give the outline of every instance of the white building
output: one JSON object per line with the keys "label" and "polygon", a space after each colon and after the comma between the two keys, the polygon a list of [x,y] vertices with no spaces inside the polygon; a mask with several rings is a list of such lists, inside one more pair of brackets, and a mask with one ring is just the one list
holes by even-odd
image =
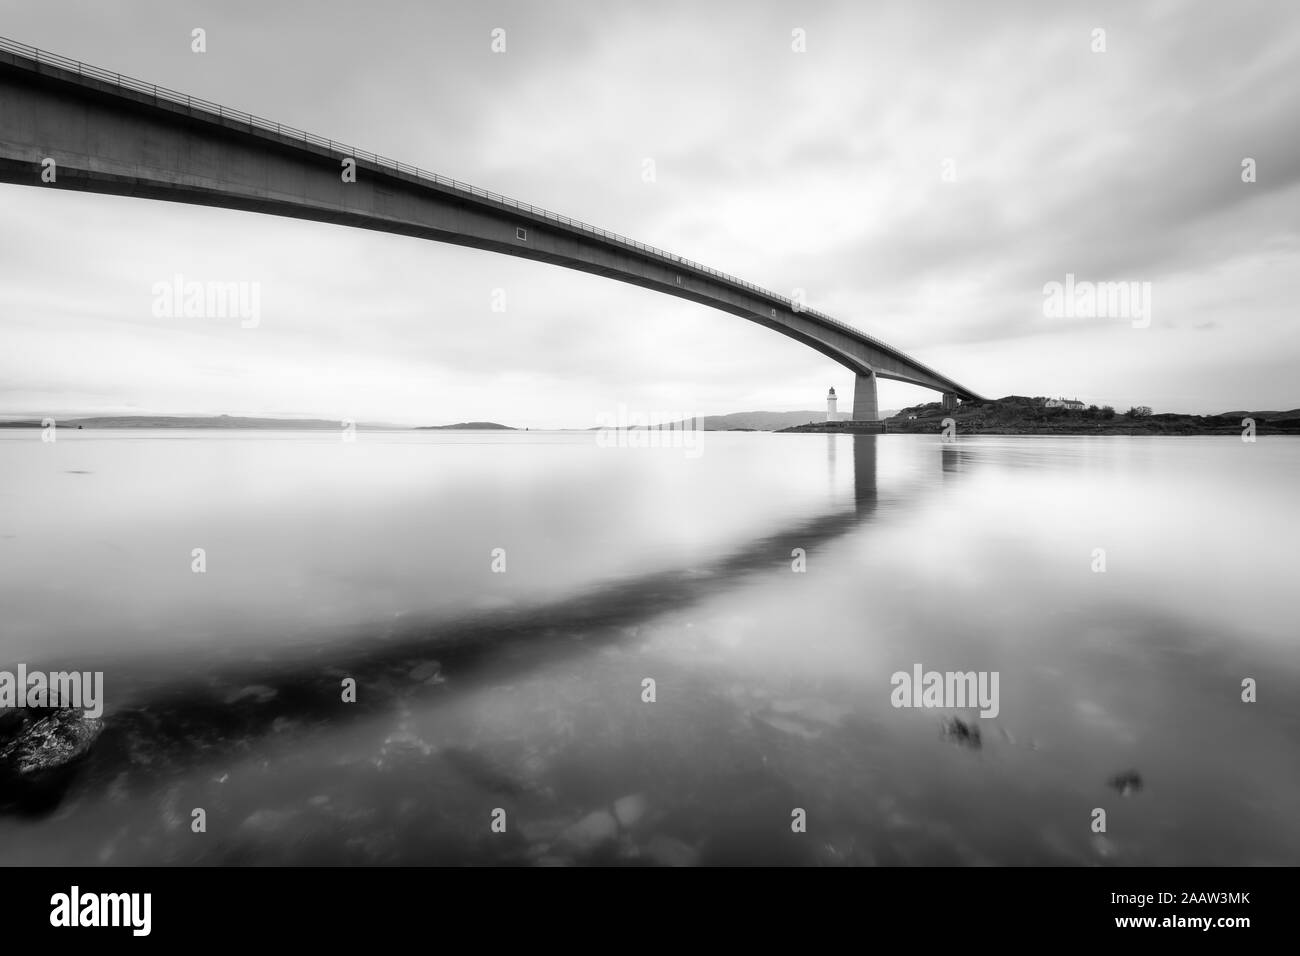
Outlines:
{"label": "white building", "polygon": [[1054,408],[1064,408],[1070,410],[1085,410],[1085,404],[1077,399],[1054,398],[1046,400],[1045,407]]}
{"label": "white building", "polygon": [[837,413],[837,399],[834,387],[831,387],[828,394],[827,401],[827,411],[826,422],[833,422],[838,420]]}

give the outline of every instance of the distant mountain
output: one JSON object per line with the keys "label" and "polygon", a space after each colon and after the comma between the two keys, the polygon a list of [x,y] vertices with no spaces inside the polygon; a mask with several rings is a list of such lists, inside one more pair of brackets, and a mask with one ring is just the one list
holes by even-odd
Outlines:
{"label": "distant mountain", "polygon": [[421,426],[416,430],[520,430],[514,427],[492,422],[464,422],[455,424],[430,426]]}
{"label": "distant mountain", "polygon": [[[804,424],[814,421],[824,421],[825,411],[789,411],[785,412],[753,411],[710,416],[703,416],[700,420],[705,431],[745,430],[750,431],[775,431],[790,425]],[[690,419],[682,421],[656,423],[653,427],[693,428],[697,427],[697,420]]]}
{"label": "distant mountain", "polygon": [[738,429],[765,431],[772,431],[795,424],[801,424],[825,418],[825,411],[794,411],[782,412],[760,411],[742,412],[703,417],[703,426],[706,431],[718,431]]}
{"label": "distant mountain", "polygon": [[[55,419],[59,428],[147,428],[324,430],[339,431],[345,426],[341,420],[266,418],[221,415],[217,416],[180,416],[135,415],[131,416],[103,416]],[[450,429],[471,430],[517,430],[512,427],[492,422],[464,422],[450,425],[421,426],[418,430]],[[38,428],[43,426],[40,419],[0,421],[0,428]],[[405,426],[359,423],[355,426],[360,429],[401,429]]]}
{"label": "distant mountain", "polygon": [[[103,416],[55,419],[58,428],[127,428],[248,429],[341,430],[343,423],[338,420],[257,418],[224,415],[216,416],[173,416],[138,415],[134,416]],[[21,420],[17,421],[0,422],[0,427],[41,427],[41,420]],[[363,428],[384,427],[362,425]]]}
{"label": "distant mountain", "polygon": [[[805,410],[780,412],[762,411],[741,412],[702,417],[704,431],[750,430],[755,431],[777,431],[784,428],[816,422],[825,422],[826,411]],[[694,422],[688,420],[687,422],[662,423],[674,427],[694,427]],[[891,410],[881,413],[883,418],[897,413]],[[842,411],[838,416],[842,419],[846,419],[850,416]]]}

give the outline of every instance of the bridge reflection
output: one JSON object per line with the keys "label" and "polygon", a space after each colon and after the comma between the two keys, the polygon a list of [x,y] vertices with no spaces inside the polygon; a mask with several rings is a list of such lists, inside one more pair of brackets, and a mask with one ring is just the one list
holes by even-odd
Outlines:
{"label": "bridge reflection", "polygon": [[[410,677],[412,661],[436,657],[452,686],[489,672],[495,681],[512,678],[625,639],[631,628],[672,610],[679,611],[764,574],[790,575],[791,550],[800,548],[810,555],[864,526],[878,508],[878,435],[829,436],[827,452],[832,487],[839,488],[839,468],[848,463],[852,470],[852,506],[845,509],[843,500],[826,512],[765,534],[703,565],[597,582],[583,592],[554,602],[452,620],[428,619],[410,624],[397,634],[387,620],[361,631],[350,645],[309,650],[309,658],[281,659],[251,667],[202,670],[204,676],[185,683],[150,683],[146,668],[121,665],[111,676],[117,700],[134,700],[133,706],[107,714],[103,735],[79,769],[78,785],[104,788],[148,781],[250,746],[254,740],[286,725],[336,724],[400,708],[420,697],[423,706],[437,706],[440,692]],[[10,788],[0,795],[0,812],[42,814],[56,809],[74,778],[67,776],[23,790]],[[339,707],[339,675],[354,677],[359,691],[355,704]],[[944,471],[954,470],[961,453],[945,448],[942,460]],[[249,685],[257,685],[258,695],[240,695]],[[373,638],[378,632],[390,635],[379,645]]]}

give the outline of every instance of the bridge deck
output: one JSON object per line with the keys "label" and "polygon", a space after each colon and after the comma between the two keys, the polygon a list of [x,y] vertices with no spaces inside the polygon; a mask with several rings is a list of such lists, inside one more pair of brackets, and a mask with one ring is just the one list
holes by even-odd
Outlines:
{"label": "bridge deck", "polygon": [[[915,371],[920,384],[952,392],[964,398],[979,399],[978,395],[896,348],[840,320],[743,279],[629,237],[476,186],[276,122],[39,49],[7,38],[0,37],[0,63],[46,76],[73,80],[138,101],[149,101],[157,107],[179,111],[193,118],[206,118],[225,126],[337,158],[351,158],[400,179],[410,180],[468,201],[594,238],[670,264],[674,270],[708,277],[711,281],[757,297],[780,309],[798,314],[801,319],[854,338]],[[880,376],[908,381],[912,378],[880,368]]]}

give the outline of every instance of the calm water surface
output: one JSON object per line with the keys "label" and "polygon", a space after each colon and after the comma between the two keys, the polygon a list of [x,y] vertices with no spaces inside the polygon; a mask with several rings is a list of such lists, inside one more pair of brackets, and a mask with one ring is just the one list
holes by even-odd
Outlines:
{"label": "calm water surface", "polygon": [[[0,430],[0,668],[103,670],[106,729],[70,781],[40,807],[0,801],[0,863],[333,863],[1300,864],[1300,661],[1295,622],[1300,441],[1292,438],[972,438],[707,433],[700,450],[599,448],[591,433],[362,433],[350,444],[324,432],[62,431],[51,445],[35,430]],[[891,707],[890,676],[914,668],[999,672],[1000,714]],[[944,733],[943,717],[957,715],[980,730],[979,747]],[[1131,770],[1142,782],[1123,793],[1108,782]],[[1258,703],[1240,701],[1244,677],[1258,680]],[[1095,807],[1107,809],[1107,833],[1090,830]],[[807,833],[790,832],[794,808],[807,812]],[[357,703],[341,701],[342,680],[357,680]],[[193,809],[205,809],[207,833],[190,832]],[[206,573],[193,573],[193,549],[205,549]],[[495,810],[505,811],[506,833],[491,832]]]}

